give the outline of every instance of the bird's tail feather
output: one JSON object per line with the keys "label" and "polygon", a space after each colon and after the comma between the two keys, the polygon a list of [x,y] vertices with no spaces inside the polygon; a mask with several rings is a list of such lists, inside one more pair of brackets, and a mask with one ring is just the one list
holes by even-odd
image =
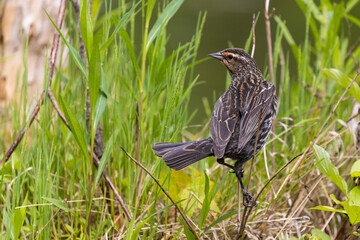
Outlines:
{"label": "bird's tail feather", "polygon": [[208,138],[197,141],[181,143],[157,143],[151,148],[155,151],[155,155],[161,157],[169,167],[176,170],[180,170],[200,160],[209,156],[213,155],[212,150],[212,141]]}

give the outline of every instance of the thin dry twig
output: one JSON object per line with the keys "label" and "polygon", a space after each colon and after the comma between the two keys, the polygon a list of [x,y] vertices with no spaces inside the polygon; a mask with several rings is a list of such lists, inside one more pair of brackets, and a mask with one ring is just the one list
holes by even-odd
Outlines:
{"label": "thin dry twig", "polygon": [[281,233],[289,223],[290,221],[289,219],[292,219],[297,212],[304,206],[308,198],[312,193],[315,189],[318,184],[320,183],[321,179],[321,177],[319,177],[315,183],[313,185],[311,189],[307,194],[307,195],[292,214],[291,213],[288,220],[286,220],[283,226],[279,232],[278,231],[277,237],[279,237]]}
{"label": "thin dry twig", "polygon": [[287,167],[300,156],[305,154],[303,153],[301,153],[297,155],[289,161],[274,174],[266,183],[262,188],[257,195],[255,199],[256,202],[257,200],[262,193],[264,191],[268,184],[270,184],[275,177],[282,171]]}
{"label": "thin dry twig", "polygon": [[[37,115],[44,100],[45,96],[46,89],[44,89],[41,94],[40,98],[37,103],[32,112],[30,119],[21,130],[20,132],[8,150],[5,155],[4,160],[0,161],[0,165],[5,162],[8,161],[12,154],[23,138],[27,129],[30,128]],[[53,40],[52,45],[49,57],[49,81],[48,86],[51,87],[52,79],[54,71],[55,64],[57,52],[58,51],[59,41],[60,36],[58,32],[56,30],[53,37]],[[58,16],[56,23],[56,24],[60,30],[62,28],[65,12],[66,4],[66,0],[62,0],[60,4],[60,6]]]}
{"label": "thin dry twig", "polygon": [[194,235],[197,238],[195,239],[200,239],[193,227],[192,227],[188,218],[187,217],[181,210],[172,198],[162,186],[158,180],[153,176],[149,170],[144,167],[141,163],[134,158],[121,146],[120,146],[121,148],[124,152],[135,164],[141,168],[151,177],[164,193],[168,198],[174,205],[175,207],[179,212],[186,224],[189,229]]}
{"label": "thin dry twig", "polygon": [[256,17],[254,12],[253,16],[252,27],[252,49],[251,56],[253,59],[254,55],[256,42],[255,41],[255,23]]}
{"label": "thin dry twig", "polygon": [[71,131],[70,125],[68,123],[64,115],[60,109],[57,101],[56,100],[50,87],[48,89],[48,95],[52,103],[52,104],[56,111],[58,115],[63,122],[70,131]]}
{"label": "thin dry twig", "polygon": [[265,0],[265,9],[264,13],[265,17],[266,33],[267,42],[268,48],[268,54],[269,68],[270,78],[271,82],[274,82],[274,75],[273,64],[272,45],[271,34],[270,19],[269,10],[270,0]]}
{"label": "thin dry twig", "polygon": [[[242,235],[245,229],[246,222],[249,215],[247,215],[247,208],[246,206],[243,213],[243,217],[241,219],[241,196],[240,191],[241,193],[241,187],[239,182],[238,185],[238,222],[238,237],[239,239]],[[256,149],[256,145],[258,140],[258,136],[260,124],[261,116],[259,118],[258,127],[257,131],[256,136],[254,151],[248,178],[247,189],[248,190],[249,185],[255,157]],[[255,22],[256,18],[254,13],[253,15],[252,26],[252,49],[251,56],[253,59],[254,55],[256,43],[255,32]],[[249,213],[250,215],[250,210]]]}

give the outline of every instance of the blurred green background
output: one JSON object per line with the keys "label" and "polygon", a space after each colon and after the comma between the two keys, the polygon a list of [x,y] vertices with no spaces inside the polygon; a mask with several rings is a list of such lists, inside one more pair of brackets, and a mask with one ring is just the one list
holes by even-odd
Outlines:
{"label": "blurred green background", "polygon": [[[228,47],[230,43],[233,46],[243,48],[251,30],[253,14],[260,14],[256,26],[256,48],[254,57],[258,65],[263,73],[267,72],[267,51],[266,34],[264,16],[264,0],[185,0],[182,6],[169,23],[168,30],[170,37],[168,46],[175,50],[178,46],[179,42],[184,43],[190,40],[193,35],[199,12],[207,12],[206,20],[198,53],[198,59],[205,58],[207,54],[219,51]],[[209,61],[203,62],[196,66],[195,74],[200,74],[198,83],[193,89],[189,107],[190,112],[198,111],[192,121],[192,124],[197,124],[202,122],[205,114],[202,101],[204,97],[209,99],[211,109],[216,100],[226,90],[226,69],[218,62],[209,58]],[[292,0],[276,0],[270,2],[270,13],[274,7],[274,14],[278,15],[285,20],[288,28],[291,32],[293,37],[297,43],[303,42],[305,38],[305,17],[303,13],[296,2]],[[354,44],[360,37],[360,30],[353,24],[348,21],[347,32],[342,33],[350,39],[350,45]],[[294,71],[297,65],[293,57],[290,57],[290,71],[295,75]],[[272,40],[273,42],[276,30],[276,24],[273,18],[271,20]],[[355,16],[360,17],[360,6],[358,5],[350,12]],[[283,45],[285,52],[291,52],[289,45],[285,43]],[[314,1],[317,6],[320,1]],[[269,80],[269,77],[265,75],[265,79]],[[291,76],[293,81],[298,80]],[[333,2],[342,2],[340,1],[330,1]]]}

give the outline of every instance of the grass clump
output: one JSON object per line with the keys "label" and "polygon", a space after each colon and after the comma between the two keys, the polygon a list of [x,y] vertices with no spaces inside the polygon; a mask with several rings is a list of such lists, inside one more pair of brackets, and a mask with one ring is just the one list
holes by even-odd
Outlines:
{"label": "grass clump", "polygon": [[[165,27],[182,4],[183,0],[161,1],[154,0],[133,2],[118,1],[117,8],[110,2],[93,0],[91,13],[87,1],[82,1],[79,7],[81,36],[84,42],[85,52],[82,59],[76,12],[69,3],[66,18],[68,33],[64,35],[62,49],[70,52],[68,65],[60,64],[53,79],[52,90],[72,130],[68,129],[58,117],[49,99],[45,99],[35,123],[26,131],[26,136],[8,161],[0,169],[0,239],[34,238],[41,239],[89,238],[152,239],[180,239],[195,238],[173,205],[151,178],[122,151],[121,146],[156,177],[189,219],[198,236],[205,239],[231,239],[236,235],[237,191],[236,178],[210,158],[179,172],[172,171],[152,153],[151,146],[156,142],[170,142],[195,140],[208,136],[208,119],[204,119],[201,129],[194,130],[188,127],[193,115],[188,109],[191,92],[198,79],[196,75],[197,53],[205,20],[205,14],[200,14],[192,39],[174,49],[167,48],[169,38]],[[357,63],[360,59],[360,46],[351,45],[352,40],[346,30],[350,21],[357,27],[360,20],[350,12],[358,2],[350,1],[335,4],[325,1],[318,3],[298,0],[298,6],[304,12],[305,31],[302,40],[294,40],[285,20],[274,14],[275,34],[273,45],[274,76],[280,104],[278,116],[269,141],[257,156],[249,185],[249,192],[256,193],[268,182],[272,175],[298,153],[305,152],[271,182],[259,199],[259,206],[249,218],[245,232],[250,237],[266,237],[271,236],[287,239],[291,237],[303,237],[307,234],[327,234],[333,240],[343,224],[348,227],[346,216],[308,209],[320,205],[331,206],[330,192],[341,202],[343,196],[335,185],[320,175],[313,146],[320,146],[347,182],[352,164],[359,156],[350,125],[357,116],[353,112],[360,95],[358,81],[354,82],[345,96],[341,97],[358,70]],[[6,110],[5,116],[12,115],[11,130],[16,132],[21,126],[19,119],[27,120],[26,99]],[[104,152],[98,168],[94,167],[88,151],[95,145],[97,125],[102,124]],[[113,192],[107,187],[101,175],[105,169],[132,215],[132,221],[128,221]],[[89,86],[90,105],[91,113],[87,127],[85,115],[87,91],[85,85]],[[6,131],[1,130],[1,145],[10,145],[14,136],[6,136]],[[141,32],[137,32],[137,25],[141,25]],[[293,62],[297,68],[289,68]],[[22,87],[26,90],[26,78]]]}

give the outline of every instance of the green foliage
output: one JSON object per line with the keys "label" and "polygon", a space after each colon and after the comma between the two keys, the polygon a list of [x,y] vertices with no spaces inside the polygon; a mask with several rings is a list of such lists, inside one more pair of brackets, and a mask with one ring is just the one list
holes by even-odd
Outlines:
{"label": "green foliage", "polygon": [[[352,79],[347,76],[339,70],[337,69],[322,69],[322,70],[325,74],[327,76],[337,81],[342,87],[347,88],[351,82]],[[349,93],[359,102],[360,102],[360,88],[356,82],[355,81],[349,89]]]}
{"label": "green foliage", "polygon": [[164,27],[165,27],[168,22],[178,10],[182,4],[184,0],[174,0],[169,3],[157,19],[154,25],[150,31],[149,34],[146,45],[146,49],[147,51],[150,45],[153,41],[159,34]]}
{"label": "green foliage", "polygon": [[[354,225],[360,222],[360,186],[355,187],[348,193],[348,187],[344,179],[340,176],[337,168],[331,163],[329,155],[324,149],[319,146],[314,145],[314,149],[316,157],[317,163],[317,167],[321,173],[322,173],[332,181],[340,188],[347,198],[348,199],[342,202],[336,199],[335,195],[331,194],[330,196],[333,201],[337,204],[342,206],[344,210],[338,209],[328,206],[319,206],[311,209],[321,210],[335,212],[346,213],[349,218],[350,224]],[[352,168],[354,170],[355,163]]]}
{"label": "green foliage", "polygon": [[348,193],[348,187],[344,179],[339,175],[339,171],[338,170],[331,162],[329,154],[322,148],[320,146],[314,145],[314,150],[317,162],[316,161],[316,165],[319,170],[339,187],[345,195]]}
{"label": "green foliage", "polygon": [[353,165],[351,169],[351,177],[354,181],[356,178],[360,178],[360,159],[356,161]]}

